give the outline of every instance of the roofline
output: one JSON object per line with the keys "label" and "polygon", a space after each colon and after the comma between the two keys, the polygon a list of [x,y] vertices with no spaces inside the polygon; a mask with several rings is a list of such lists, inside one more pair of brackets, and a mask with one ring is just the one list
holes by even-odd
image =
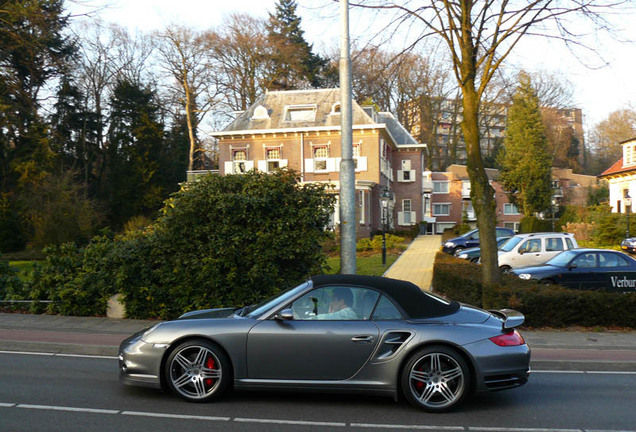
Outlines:
{"label": "roofline", "polygon": [[[210,135],[214,137],[237,135],[272,134],[285,133],[310,132],[341,131],[341,126],[314,126],[312,127],[282,128],[278,129],[253,129],[230,131],[220,131],[212,132]],[[374,129],[387,129],[385,124],[374,123],[376,124],[358,125],[354,125],[353,129],[363,130]]]}

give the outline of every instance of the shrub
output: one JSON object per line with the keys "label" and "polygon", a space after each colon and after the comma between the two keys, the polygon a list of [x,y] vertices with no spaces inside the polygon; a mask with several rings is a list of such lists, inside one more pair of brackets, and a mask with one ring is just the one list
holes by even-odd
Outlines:
{"label": "shrub", "polygon": [[[382,251],[382,235],[375,235],[372,239],[364,238],[357,241],[356,246],[356,251]],[[405,240],[404,237],[402,237],[387,233],[385,236],[386,238],[386,246],[387,250],[399,248]]]}
{"label": "shrub", "polygon": [[521,221],[520,226],[520,233],[545,232],[552,232],[552,220],[541,220],[533,216],[524,216]]}
{"label": "shrub", "polygon": [[[512,308],[518,310],[526,316],[526,325],[533,327],[564,327],[576,325],[585,326],[607,326],[634,327],[633,316],[636,309],[636,293],[620,294],[606,292],[573,290],[554,285],[543,285],[530,281],[524,281],[512,275],[503,275],[501,284],[495,287],[494,296],[491,302],[495,309]],[[435,291],[455,300],[481,307],[482,301],[481,268],[476,265],[439,252],[436,257],[433,274],[433,284]]]}
{"label": "shrub", "polygon": [[166,202],[159,219],[145,230],[132,231],[113,240],[103,237],[95,238],[85,249],[69,244],[47,250],[47,263],[36,276],[31,296],[53,299],[52,311],[63,314],[86,315],[104,315],[107,300],[113,293],[123,293],[127,317],[132,318],[173,318],[192,309],[232,306],[255,303],[314,274],[321,273],[327,262],[321,250],[321,243],[327,234],[325,230],[333,207],[334,197],[326,192],[326,185],[312,184],[301,185],[294,172],[280,171],[273,174],[250,173],[243,175],[220,176],[208,175],[185,185]]}
{"label": "shrub", "polygon": [[601,219],[600,223],[597,225],[597,229],[593,233],[593,240],[599,244],[611,245],[612,244],[618,244],[625,235],[625,230],[622,225],[620,218],[617,214],[607,213]]}
{"label": "shrub", "polygon": [[7,261],[0,260],[0,300],[7,300],[20,299],[23,294],[23,290],[24,288],[23,283],[17,274],[17,270],[11,267]]}
{"label": "shrub", "polygon": [[571,233],[575,236],[577,242],[584,241],[591,241],[593,232],[596,228],[596,224],[594,222],[590,223],[582,222],[574,223],[570,222],[565,225],[562,228],[564,232]]}
{"label": "shrub", "polygon": [[18,216],[12,207],[7,195],[0,194],[0,253],[13,252],[24,249],[26,242],[26,236],[23,230]]}

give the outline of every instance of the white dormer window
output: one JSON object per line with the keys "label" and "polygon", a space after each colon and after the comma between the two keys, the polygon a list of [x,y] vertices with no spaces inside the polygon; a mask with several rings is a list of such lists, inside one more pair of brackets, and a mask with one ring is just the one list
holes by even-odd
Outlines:
{"label": "white dormer window", "polygon": [[340,102],[336,102],[336,103],[332,105],[330,115],[339,115],[341,112],[341,106]]}
{"label": "white dormer window", "polygon": [[297,105],[295,106],[287,106],[285,112],[284,121],[292,122],[311,121],[315,121],[316,111],[316,105]]}
{"label": "white dormer window", "polygon": [[268,111],[266,107],[259,105],[254,109],[254,113],[253,114],[252,119],[258,120],[259,119],[268,119],[269,117]]}
{"label": "white dormer window", "polygon": [[623,166],[631,166],[636,165],[636,142],[630,142],[623,145]]}

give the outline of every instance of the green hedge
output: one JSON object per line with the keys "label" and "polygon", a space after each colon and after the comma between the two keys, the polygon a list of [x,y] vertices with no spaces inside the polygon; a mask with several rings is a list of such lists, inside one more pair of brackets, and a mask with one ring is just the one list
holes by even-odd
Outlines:
{"label": "green hedge", "polygon": [[[526,325],[530,327],[556,327],[579,326],[594,327],[598,326],[609,327],[634,327],[634,318],[636,314],[636,293],[625,294],[567,289],[559,286],[538,284],[532,281],[524,281],[513,275],[503,275],[501,284],[495,287],[492,303],[494,309],[513,308],[523,313],[526,318]],[[481,307],[482,299],[481,268],[477,265],[439,252],[436,257],[433,275],[433,285],[435,292],[445,295],[451,299]]]}

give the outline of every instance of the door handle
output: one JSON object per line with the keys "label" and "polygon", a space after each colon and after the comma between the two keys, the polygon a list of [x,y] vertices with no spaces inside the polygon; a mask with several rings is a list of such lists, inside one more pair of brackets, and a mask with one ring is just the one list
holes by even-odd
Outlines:
{"label": "door handle", "polygon": [[373,336],[367,335],[362,335],[360,336],[355,336],[351,338],[351,341],[355,343],[372,343],[374,339]]}

